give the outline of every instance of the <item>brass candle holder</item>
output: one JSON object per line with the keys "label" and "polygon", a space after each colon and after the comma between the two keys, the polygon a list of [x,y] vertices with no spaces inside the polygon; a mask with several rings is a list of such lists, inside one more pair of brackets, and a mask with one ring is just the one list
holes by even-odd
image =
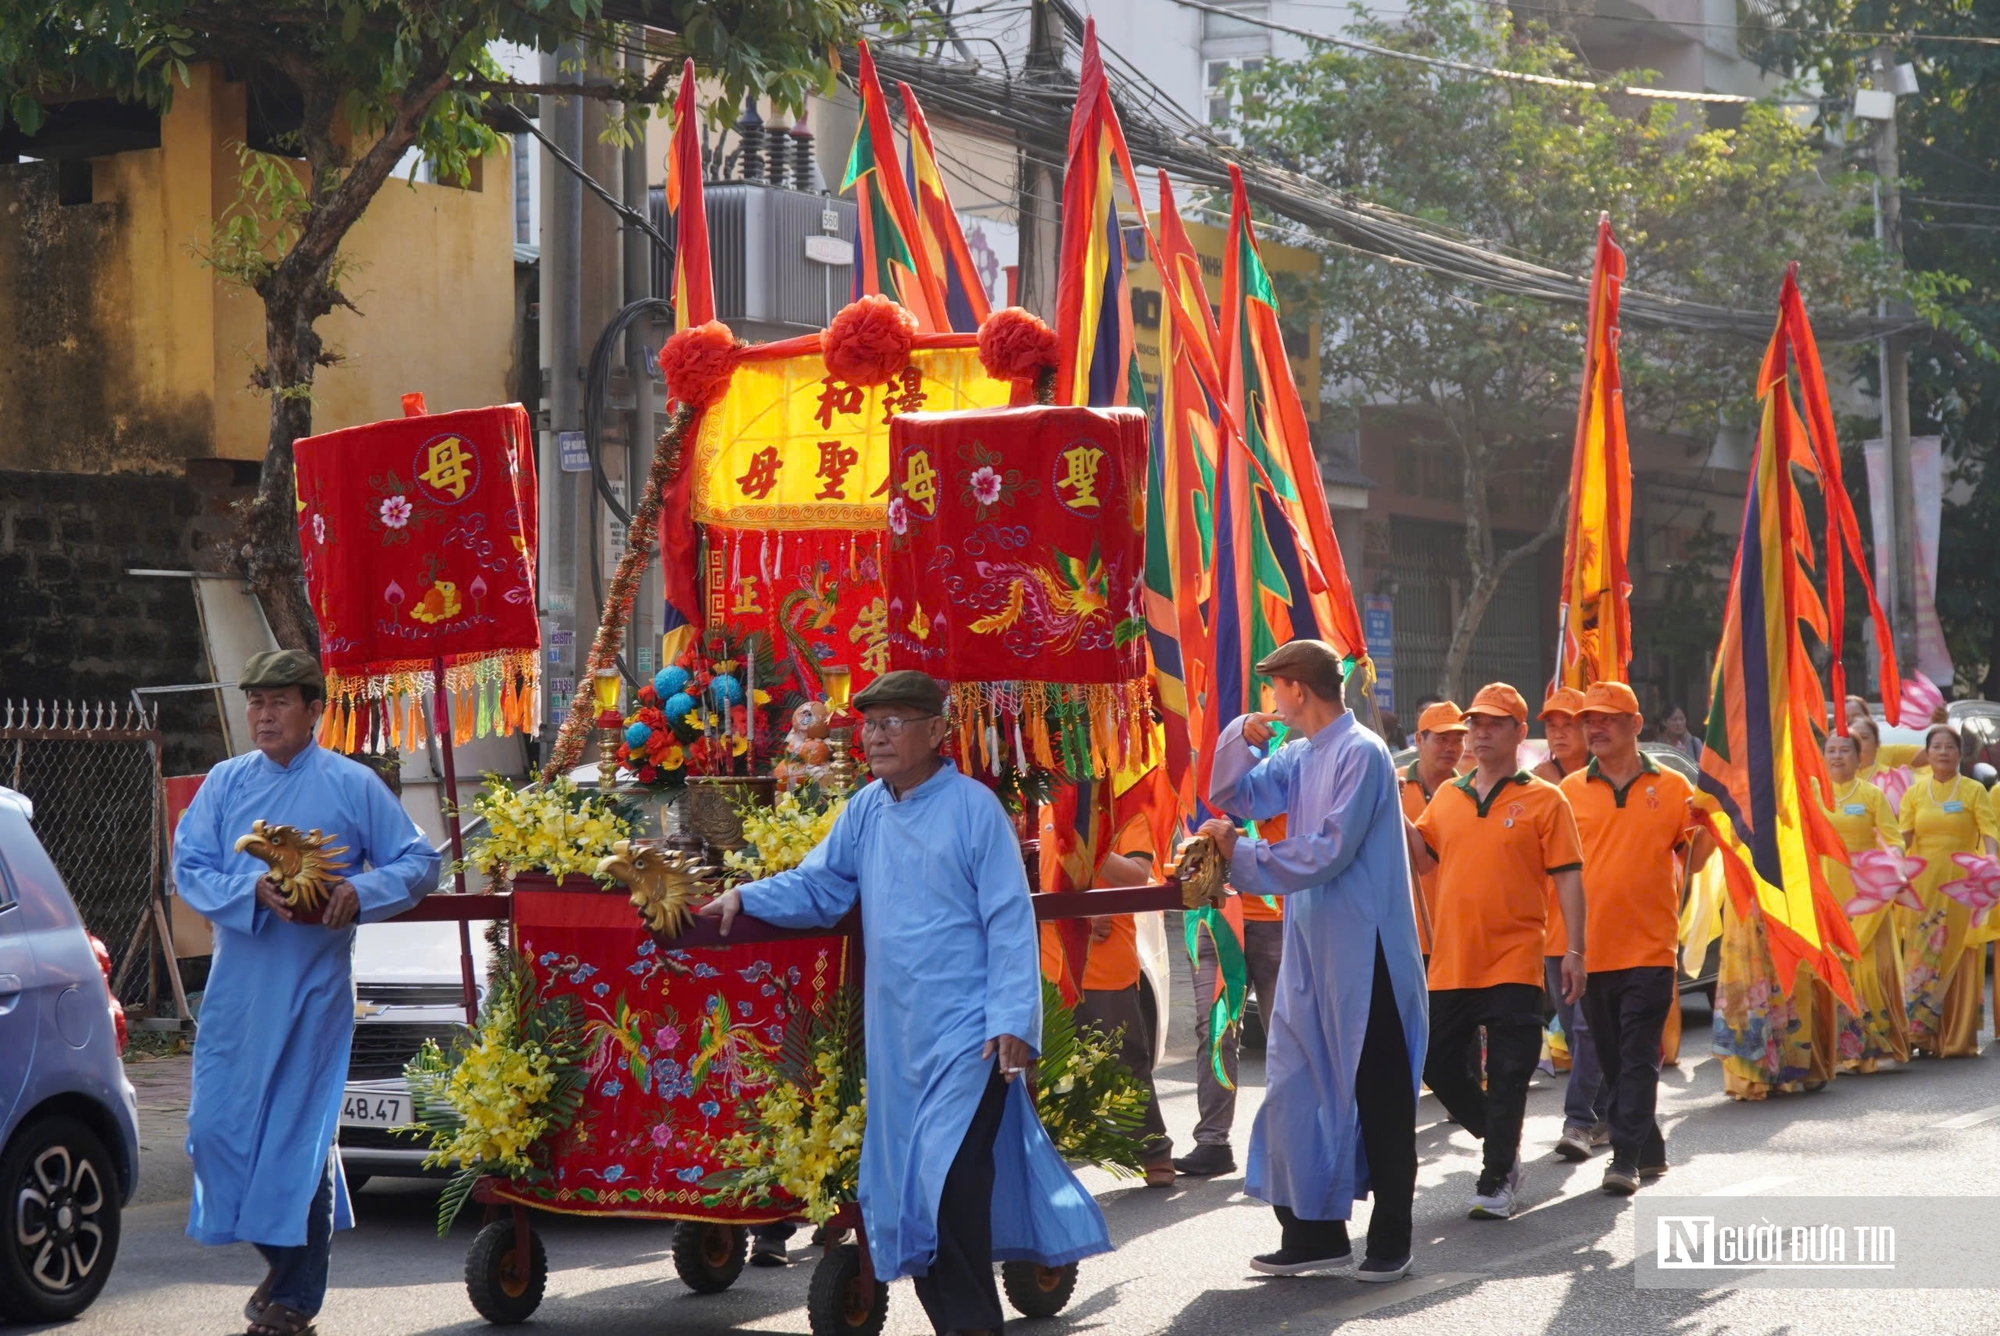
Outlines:
{"label": "brass candle holder", "polygon": [[598,712],[596,723],[599,730],[600,761],[599,766],[599,789],[608,792],[615,786],[617,767],[617,751],[623,721],[618,709],[621,684],[617,668],[613,666],[596,671],[593,678],[594,697]]}

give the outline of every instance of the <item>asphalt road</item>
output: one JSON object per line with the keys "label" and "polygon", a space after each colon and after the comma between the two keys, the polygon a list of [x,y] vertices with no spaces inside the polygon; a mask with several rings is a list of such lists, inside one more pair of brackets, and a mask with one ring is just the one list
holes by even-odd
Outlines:
{"label": "asphalt road", "polygon": [[[1089,1179],[1111,1221],[1117,1251],[1084,1263],[1075,1300],[1056,1320],[1017,1323],[1016,1332],[1116,1336],[1167,1330],[1197,1336],[1302,1336],[1352,1323],[1370,1333],[1674,1333],[1810,1333],[1815,1336],[2000,1332],[1995,1290],[1636,1290],[1633,1278],[1633,1205],[1598,1192],[1603,1160],[1568,1167],[1548,1151],[1560,1129],[1560,1087],[1542,1077],[1531,1094],[1524,1140],[1526,1212],[1504,1223],[1464,1217],[1478,1166],[1476,1142],[1444,1121],[1433,1097],[1421,1100],[1415,1274],[1399,1284],[1372,1288],[1338,1276],[1273,1281],[1252,1276],[1244,1262],[1276,1244],[1268,1209],[1243,1197],[1241,1174],[1154,1192],[1094,1174]],[[1677,1194],[2000,1196],[2000,1055],[1838,1080],[1822,1093],[1745,1106],[1722,1096],[1718,1061],[1706,1055],[1706,1014],[1690,1004],[1683,1064],[1665,1074],[1661,1107],[1673,1170],[1652,1192]],[[669,1226],[548,1219],[539,1224],[551,1265],[548,1293],[529,1330],[609,1336],[637,1333],[805,1332],[810,1253],[800,1248],[789,1271],[750,1271],[725,1295],[697,1297],[680,1285],[668,1260]],[[128,1213],[118,1269],[98,1305],[65,1331],[81,1336],[214,1336],[241,1330],[240,1304],[263,1270],[250,1247],[203,1249],[185,1238],[187,1168],[177,1153],[174,1064],[143,1064],[150,1162],[143,1200]],[[468,1303],[461,1274],[476,1212],[443,1241],[433,1234],[435,1191],[420,1183],[375,1181],[358,1198],[360,1227],[336,1239],[332,1289],[318,1329],[330,1333],[452,1333],[488,1330]],[[1168,1128],[1184,1135],[1195,1117],[1185,994],[1169,1065],[1160,1075]],[[1965,1239],[1965,1274],[2000,1287],[2000,1241],[1990,1234]],[[887,1330],[893,1336],[920,1336],[929,1329],[907,1282],[893,1287]],[[1237,1117],[1239,1157],[1261,1089],[1261,1066],[1246,1059]]]}

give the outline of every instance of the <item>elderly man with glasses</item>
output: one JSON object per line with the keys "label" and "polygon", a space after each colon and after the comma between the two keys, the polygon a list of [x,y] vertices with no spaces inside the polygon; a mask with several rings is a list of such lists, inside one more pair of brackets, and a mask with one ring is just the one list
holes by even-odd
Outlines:
{"label": "elderly man with glasses", "polygon": [[1003,1319],[991,1264],[996,1256],[1060,1266],[1109,1249],[1108,1229],[1094,1201],[1072,1175],[1040,1126],[1024,1076],[1035,1060],[1042,1027],[1038,938],[1018,838],[997,797],[940,753],[948,732],[944,687],[923,673],[905,670],[883,675],[853,698],[874,780],[852,797],[825,839],[797,868],[729,891],[702,910],[726,931],[738,912],[787,928],[831,927],[859,900],[867,965],[864,994],[869,1114],[863,1144],[858,1196],[876,1276],[883,1281],[914,1275],[919,1296],[939,1333],[999,1331]]}

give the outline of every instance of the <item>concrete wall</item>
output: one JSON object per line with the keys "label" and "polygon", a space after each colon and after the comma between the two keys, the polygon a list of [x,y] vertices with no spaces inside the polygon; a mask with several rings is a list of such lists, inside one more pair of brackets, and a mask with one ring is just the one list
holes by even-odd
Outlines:
{"label": "concrete wall", "polygon": [[[0,166],[0,326],[16,331],[13,353],[0,367],[0,409],[13,429],[0,439],[0,467],[104,473],[176,471],[188,457],[262,458],[268,434],[269,402],[248,383],[265,344],[263,307],[255,294],[212,273],[196,256],[238,193],[235,145],[245,138],[245,89],[202,65],[162,119],[160,147],[94,158],[92,202],[61,205],[49,162]],[[405,390],[422,390],[434,411],[507,402],[515,355],[511,172],[504,154],[476,174],[472,189],[394,180],[381,191],[346,240],[344,290],[361,311],[337,310],[319,322],[323,338],[344,360],[316,377],[315,427],[325,430],[398,415]]]}

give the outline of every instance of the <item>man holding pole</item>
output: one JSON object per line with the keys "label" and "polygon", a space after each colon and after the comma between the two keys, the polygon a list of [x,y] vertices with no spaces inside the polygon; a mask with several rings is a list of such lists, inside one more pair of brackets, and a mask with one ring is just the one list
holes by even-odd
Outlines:
{"label": "man holding pole", "polygon": [[[177,894],[214,926],[215,947],[192,1078],[187,1145],[195,1177],[187,1234],[204,1244],[253,1242],[270,1267],[244,1309],[252,1336],[291,1336],[309,1326],[325,1299],[332,1233],[354,1224],[335,1142],[354,1020],[353,925],[392,917],[437,887],[440,859],[376,773],[315,743],[325,682],[315,658],[300,650],[256,654],[238,674],[257,751],[224,761],[210,772],[177,828],[173,852]],[[325,831],[349,874],[333,884],[319,923],[299,922],[262,862],[235,845],[257,822]]]}
{"label": "man holding pole", "polygon": [[1560,787],[1572,806],[1583,847],[1589,974],[1584,1001],[1603,1076],[1603,1100],[1614,1155],[1601,1184],[1606,1192],[1624,1196],[1667,1171],[1664,1142],[1655,1115],[1662,1034],[1669,1010],[1677,1006],[1674,972],[1678,939],[1679,866],[1676,854],[1688,844],[1692,828],[1691,785],[1675,771],[1660,767],[1637,747],[1642,720],[1634,692],[1624,683],[1606,681],[1589,686],[1580,711],[1593,759],[1582,769],[1568,775]]}
{"label": "man holding pole", "polygon": [[[1476,770],[1442,789],[1414,824],[1413,858],[1437,872],[1439,918],[1428,978],[1431,1032],[1425,1080],[1457,1123],[1484,1142],[1484,1164],[1469,1211],[1474,1219],[1506,1219],[1514,1212],[1520,1181],[1519,1146],[1528,1086],[1542,1046],[1542,953],[1547,918],[1546,884],[1553,878],[1561,899],[1570,942],[1561,964],[1561,994],[1573,1004],[1582,994],[1584,981],[1582,857],[1570,808],[1557,788],[1518,769],[1518,749],[1525,735],[1527,705],[1511,686],[1499,682],[1482,688],[1466,712]],[[1486,1033],[1484,1090],[1468,1059],[1482,1026]]]}
{"label": "man holding pole", "polygon": [[862,1145],[858,1199],[876,1276],[883,1282],[914,1275],[919,1297],[938,1333],[999,1331],[1003,1318],[991,1264],[995,1257],[1028,1258],[1054,1268],[1109,1249],[1108,1228],[1093,1199],[1065,1165],[1037,1119],[1025,1076],[1036,1060],[1042,1026],[1039,944],[1018,837],[997,796],[940,754],[948,733],[944,686],[920,671],[898,670],[879,677],[853,699],[874,780],[849,800],[826,837],[798,867],[726,892],[701,910],[726,933],[739,912],[788,928],[829,928],[860,901],[867,967],[864,988],[869,1115]]}
{"label": "man holding pole", "polygon": [[1269,1023],[1266,1098],[1255,1119],[1248,1155],[1246,1192],[1273,1205],[1282,1229],[1281,1246],[1250,1264],[1263,1275],[1294,1275],[1343,1267],[1353,1256],[1346,1229],[1353,1202],[1374,1193],[1365,1259],[1356,1276],[1363,1281],[1391,1281],[1409,1270],[1415,1171],[1415,1104],[1427,1029],[1426,1001],[1410,896],[1410,873],[1392,765],[1382,740],[1361,727],[1343,705],[1341,656],[1321,640],[1294,640],[1257,663],[1292,739],[1272,748],[1272,714],[1240,716],[1221,732],[1214,763],[1210,802],[1236,817],[1261,821],[1284,814],[1287,834],[1280,840],[1242,838],[1229,821],[1217,819],[1202,827],[1229,860],[1229,881],[1239,894],[1286,897],[1284,955]]}

